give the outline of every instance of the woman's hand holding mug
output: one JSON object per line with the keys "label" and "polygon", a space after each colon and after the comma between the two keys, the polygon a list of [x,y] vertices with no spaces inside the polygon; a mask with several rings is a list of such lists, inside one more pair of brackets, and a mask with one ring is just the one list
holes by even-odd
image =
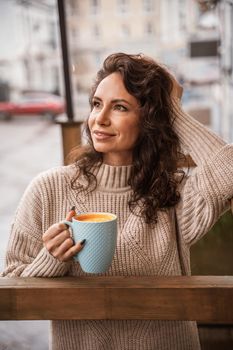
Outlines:
{"label": "woman's hand holding mug", "polygon": [[[45,247],[49,252],[53,256],[59,260],[65,262],[71,260],[75,255],[81,251],[85,242],[77,242],[75,245],[67,225],[63,222],[59,222],[61,223],[56,223],[49,227],[47,231],[43,235],[42,239]],[[74,208],[67,214],[66,220],[70,221],[75,214]]]}

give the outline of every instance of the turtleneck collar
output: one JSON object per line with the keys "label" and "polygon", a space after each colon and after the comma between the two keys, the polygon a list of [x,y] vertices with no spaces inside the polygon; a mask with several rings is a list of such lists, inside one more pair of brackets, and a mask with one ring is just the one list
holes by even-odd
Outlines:
{"label": "turtleneck collar", "polygon": [[131,173],[132,165],[124,166],[113,166],[105,164],[102,164],[101,166],[93,171],[97,179],[97,189],[103,191],[107,191],[111,190],[118,191],[126,190],[130,189],[130,186],[128,185],[128,181]]}

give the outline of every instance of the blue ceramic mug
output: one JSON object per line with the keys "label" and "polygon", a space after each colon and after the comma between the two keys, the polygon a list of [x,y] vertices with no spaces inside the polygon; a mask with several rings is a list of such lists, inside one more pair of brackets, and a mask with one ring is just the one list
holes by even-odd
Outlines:
{"label": "blue ceramic mug", "polygon": [[117,237],[117,219],[116,215],[109,213],[94,212],[92,213],[85,213],[79,214],[72,218],[72,222],[68,221],[64,221],[72,230],[73,238],[75,243],[80,242],[84,239],[86,240],[83,249],[73,258],[79,262],[83,271],[89,273],[104,273],[109,269],[115,252]]}

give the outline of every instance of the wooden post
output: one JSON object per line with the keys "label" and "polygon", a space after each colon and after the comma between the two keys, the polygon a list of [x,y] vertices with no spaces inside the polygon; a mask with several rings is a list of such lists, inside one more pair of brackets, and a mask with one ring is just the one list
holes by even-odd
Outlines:
{"label": "wooden post", "polygon": [[65,8],[66,10],[65,1],[63,0],[57,0],[58,13],[59,17],[60,38],[63,62],[63,73],[65,89],[66,101],[66,110],[69,121],[72,121],[74,118],[73,108],[72,95],[70,77],[70,67],[69,58],[70,56],[68,50],[69,47],[67,38],[66,19],[66,13]]}
{"label": "wooden post", "polygon": [[63,122],[58,119],[57,122],[61,127],[62,138],[63,154],[63,162],[65,166],[69,163],[67,159],[67,157],[71,150],[75,147],[81,145],[81,128],[82,122],[80,121],[65,121]]}
{"label": "wooden post", "polygon": [[69,52],[68,48],[69,48],[67,37],[66,20],[66,8],[64,0],[57,0],[57,4],[59,17],[59,23],[61,43],[62,54],[63,62],[63,73],[65,89],[66,101],[66,120],[62,121],[59,121],[59,116],[56,120],[57,123],[60,124],[62,133],[63,155],[63,161],[65,165],[68,164],[67,156],[74,147],[81,144],[81,126],[82,122],[74,120],[73,103],[72,99],[72,95],[70,73]]}

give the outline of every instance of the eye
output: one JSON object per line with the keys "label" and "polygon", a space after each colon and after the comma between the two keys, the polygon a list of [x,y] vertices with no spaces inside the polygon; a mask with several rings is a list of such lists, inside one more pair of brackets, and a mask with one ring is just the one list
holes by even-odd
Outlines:
{"label": "eye", "polygon": [[114,106],[114,109],[117,110],[124,112],[126,112],[128,109],[124,106],[120,104],[118,104]]}
{"label": "eye", "polygon": [[96,100],[93,100],[92,103],[92,109],[95,109],[93,108],[98,109],[100,106],[100,102]]}

